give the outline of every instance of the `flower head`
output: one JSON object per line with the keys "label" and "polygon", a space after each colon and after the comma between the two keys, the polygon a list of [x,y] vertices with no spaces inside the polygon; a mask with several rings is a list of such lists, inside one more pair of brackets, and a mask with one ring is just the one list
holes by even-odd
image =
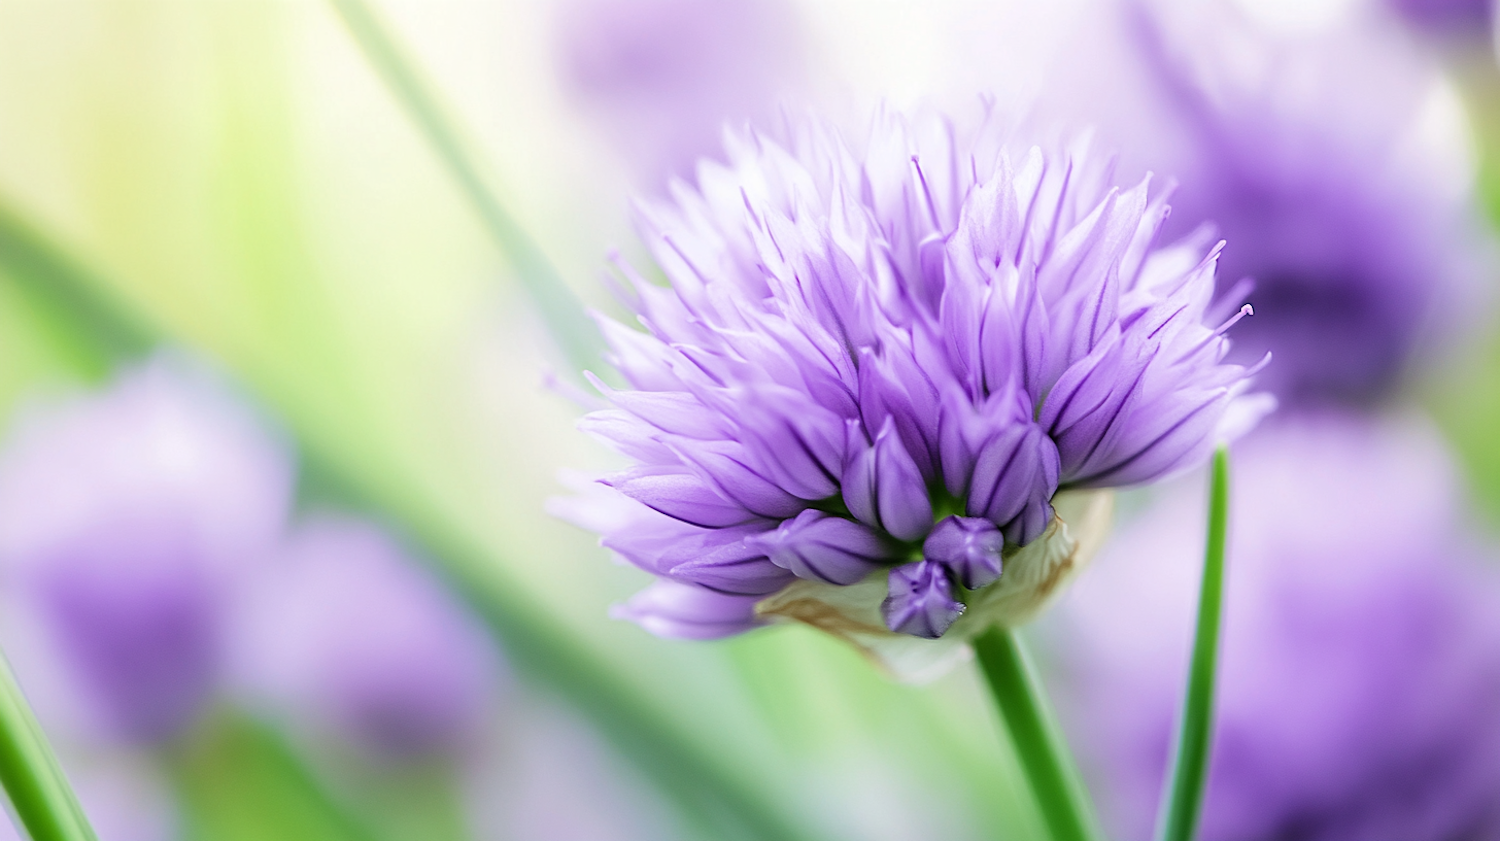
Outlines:
{"label": "flower head", "polygon": [[[1277,838],[1427,840],[1496,837],[1500,814],[1494,794],[1500,786],[1500,625],[1494,620],[1500,582],[1462,523],[1462,490],[1443,444],[1432,430],[1418,423],[1319,415],[1260,431],[1236,451],[1214,746],[1200,836],[1207,841]],[[1202,534],[1203,509],[1201,487],[1195,481],[1174,489],[1138,521],[1126,527],[1054,615],[1065,680],[1058,697],[1088,761],[1101,773],[1093,787],[1117,837],[1148,836],[1186,674]]]}
{"label": "flower head", "polygon": [[0,462],[0,563],[42,622],[110,728],[129,739],[167,738],[193,720],[213,690],[223,665],[228,600],[252,564],[265,558],[279,538],[291,497],[293,470],[289,456],[247,413],[200,375],[165,358],[121,375],[105,392],[34,410],[14,433]]}
{"label": "flower head", "polygon": [[[602,321],[628,389],[601,388],[612,404],[582,423],[637,463],[604,482],[635,504],[630,520],[607,528],[603,544],[638,566],[682,587],[702,588],[686,614],[682,596],[647,626],[668,631],[718,597],[724,620],[691,626],[728,633],[747,627],[745,601],[758,597],[757,618],[790,615],[847,635],[942,637],[962,611],[968,629],[1025,619],[1077,561],[1080,521],[1070,531],[1054,504],[1081,494],[1078,517],[1099,520],[1098,490],[1146,482],[1201,462],[1218,439],[1256,410],[1244,367],[1223,363],[1225,318],[1211,301],[1217,248],[1198,236],[1167,247],[1157,242],[1167,194],[1146,181],[1122,189],[1111,182],[1109,164],[1080,143],[1064,148],[1022,147],[990,115],[971,132],[934,119],[879,118],[863,148],[852,148],[827,127],[809,121],[792,126],[784,143],[751,133],[729,143],[729,165],[701,164],[697,190],[678,183],[671,201],[643,208],[641,229],[670,286],[653,285],[622,266],[644,332]],[[655,595],[626,609],[641,620]]]}

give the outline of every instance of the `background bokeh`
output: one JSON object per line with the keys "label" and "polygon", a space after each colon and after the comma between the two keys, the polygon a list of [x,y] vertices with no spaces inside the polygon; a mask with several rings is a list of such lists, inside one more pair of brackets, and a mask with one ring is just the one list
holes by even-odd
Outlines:
{"label": "background bokeh", "polygon": [[[21,433],[147,369],[202,386],[246,411],[298,472],[286,540],[222,586],[235,590],[222,664],[202,713],[164,739],[128,738],[90,721],[88,690],[63,662],[15,564],[0,569],[0,640],[105,841],[181,838],[614,839],[738,837],[677,808],[589,708],[514,664],[464,599],[474,588],[501,587],[577,639],[743,787],[825,839],[1032,838],[1041,831],[975,675],[962,668],[925,687],[894,684],[837,641],[788,625],[712,643],[660,640],[607,614],[649,577],[612,561],[590,535],[548,514],[550,499],[569,493],[559,472],[606,470],[616,458],[575,430],[580,382],[508,255],[329,2],[0,0],[0,399],[14,449]],[[373,5],[455,125],[484,182],[580,301],[616,313],[603,277],[610,253],[646,264],[629,222],[631,195],[654,195],[714,150],[724,121],[776,122],[779,109],[817,109],[857,133],[873,107],[969,109],[981,94],[1038,122],[1094,126],[1102,145],[1120,144],[1122,169],[1170,168],[1195,219],[1233,213],[1205,184],[1229,165],[1195,149],[1130,42],[1134,5],[1106,2],[899,2],[895,0],[503,0],[435,3],[394,0]],[[1166,6],[1162,37],[1202,47],[1180,70],[1195,82],[1248,62],[1262,41],[1319,52],[1335,71],[1293,65],[1292,84],[1216,100],[1233,135],[1291,113],[1329,120],[1361,150],[1409,130],[1421,197],[1393,199],[1409,212],[1353,245],[1374,250],[1414,225],[1444,227],[1397,283],[1414,287],[1423,330],[1395,337],[1390,379],[1329,411],[1404,420],[1452,471],[1454,517],[1423,546],[1463,542],[1476,570],[1491,565],[1500,494],[1500,340],[1487,314],[1496,280],[1487,216],[1500,208],[1500,84],[1485,5],[1322,1],[1224,6],[1235,21],[1230,44],[1205,43]],[[1033,635],[1055,678],[1067,727],[1098,788],[1120,764],[1078,740],[1115,738],[1089,720],[1093,705],[1129,705],[1129,685],[1092,688],[1068,649],[1088,645],[1089,577]],[[95,292],[163,338],[165,350],[123,364],[64,301],[40,293],[15,231],[52,243]],[[420,529],[352,502],[308,453],[336,463],[376,498],[419,513]],[[456,592],[428,564],[433,532],[475,551]],[[1143,673],[1172,672],[1189,647],[1176,633],[1131,652]],[[1382,185],[1405,159],[1347,156],[1352,183]],[[1321,178],[1330,166],[1294,131],[1290,182]],[[1121,529],[1140,529],[1171,490],[1126,496]],[[1249,243],[1232,271],[1256,275],[1258,254],[1287,252],[1270,233]],[[1500,721],[1500,689],[1480,683],[1478,705],[1466,722]],[[6,498],[22,519],[49,507],[25,483]],[[1146,570],[1169,590],[1196,579],[1188,562]],[[1193,512],[1161,526],[1192,547],[1202,538]],[[1363,549],[1352,539],[1321,551],[1342,560]],[[1475,662],[1500,662],[1500,644],[1478,644]],[[1500,787],[1469,795],[1500,810]],[[1494,639],[1493,621],[1458,633]],[[459,735],[427,744],[424,726]],[[1301,528],[1276,517],[1258,528]],[[308,571],[317,550],[332,567]],[[1346,304],[1334,299],[1328,332]]]}

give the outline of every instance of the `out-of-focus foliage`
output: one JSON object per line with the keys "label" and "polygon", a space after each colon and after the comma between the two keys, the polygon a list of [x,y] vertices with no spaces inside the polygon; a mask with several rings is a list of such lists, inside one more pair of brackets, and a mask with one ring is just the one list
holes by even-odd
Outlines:
{"label": "out-of-focus foliage", "polygon": [[[0,253],[17,255],[3,231],[20,226],[52,240],[109,295],[258,394],[272,424],[355,466],[367,482],[417,498],[497,560],[526,600],[587,642],[682,731],[734,770],[734,779],[830,839],[1035,837],[1040,828],[974,676],[962,671],[922,689],[892,684],[839,642],[787,626],[716,644],[667,643],[607,617],[607,608],[645,583],[640,572],[612,565],[591,537],[545,515],[559,466],[606,469],[616,463],[572,428],[579,408],[544,384],[561,367],[525,295],[453,181],[328,5],[311,1],[224,3],[0,0]],[[64,713],[34,699],[106,841],[171,837],[327,839],[692,837],[672,808],[555,695],[522,685],[491,710],[492,730],[462,762],[385,767],[247,711],[218,707],[179,742],[148,756],[135,748],[100,747],[69,731]],[[632,162],[567,88],[559,57],[559,6],[515,0],[480,5],[395,0],[378,5],[454,115],[508,208],[583,301],[617,312],[597,278],[612,246],[638,258],[625,197],[657,163]],[[796,79],[771,92],[850,122],[873,102],[967,104],[982,89],[1009,105],[1044,90],[1097,3],[827,1],[777,4],[778,26],[797,29]],[[7,416],[45,395],[107,383],[112,360],[100,348],[130,337],[79,334],[76,313],[36,296],[0,260],[0,412]],[[1500,506],[1500,342],[1485,328],[1411,389],[1441,422],[1492,522]],[[1479,151],[1479,184],[1494,217],[1500,210],[1500,74],[1483,38],[1419,42],[1455,72]],[[327,502],[317,476],[303,475],[302,502]]]}

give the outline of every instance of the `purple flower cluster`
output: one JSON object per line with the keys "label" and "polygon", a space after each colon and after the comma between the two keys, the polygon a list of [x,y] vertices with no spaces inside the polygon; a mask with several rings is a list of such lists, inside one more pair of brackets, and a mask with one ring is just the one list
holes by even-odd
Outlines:
{"label": "purple flower cluster", "polygon": [[253,689],[273,706],[310,720],[372,755],[401,759],[461,751],[465,741],[481,730],[495,693],[499,656],[481,625],[427,571],[418,566],[386,532],[366,521],[325,515],[310,519],[291,536],[249,610],[246,661]]}
{"label": "purple flower cluster", "polygon": [[13,585],[35,609],[44,628],[109,730],[131,740],[159,740],[175,734],[197,717],[221,676],[230,628],[226,609],[249,572],[272,551],[284,527],[292,495],[293,467],[289,454],[243,408],[200,373],[165,358],[121,377],[107,392],[33,410],[14,433],[0,463],[0,563]]}
{"label": "purple flower cluster", "polygon": [[[292,533],[289,521],[295,470],[291,453],[212,377],[181,359],[164,357],[125,372],[104,391],[33,410],[15,430],[0,458],[0,564],[7,599],[41,629],[47,641],[6,640],[48,648],[20,678],[48,681],[61,702],[82,708],[82,727],[98,722],[111,737],[155,744],[181,734],[236,677],[248,697],[290,699],[332,730],[363,746],[400,757],[454,748],[477,727],[490,700],[499,660],[476,621],[372,523],[348,520],[311,522]],[[58,675],[40,673],[56,663]]]}
{"label": "purple flower cluster", "polygon": [[[1420,421],[1314,415],[1259,431],[1236,451],[1215,739],[1200,837],[1207,841],[1294,838],[1316,841],[1432,841],[1500,838],[1500,626],[1493,608],[1500,589],[1491,558],[1463,528],[1461,484],[1438,435]],[[1136,522],[1127,526],[1050,619],[1066,681],[1059,696],[1085,760],[1097,771],[1094,790],[1117,838],[1148,838],[1185,678],[1203,532],[1180,524],[1203,522],[1202,485],[1190,481],[1168,493]]]}
{"label": "purple flower cluster", "polygon": [[[701,164],[697,189],[678,183],[670,201],[642,207],[642,235],[670,285],[654,285],[622,265],[629,302],[646,331],[601,320],[627,389],[599,385],[613,407],[587,415],[582,425],[637,463],[603,481],[633,503],[631,515],[604,528],[603,545],[663,580],[620,611],[656,632],[703,639],[743,631],[765,620],[767,596],[791,592],[826,601],[873,589],[874,629],[936,639],[1000,581],[1028,581],[1036,599],[1053,590],[1079,539],[1053,511],[1057,494],[1144,483],[1202,462],[1216,442],[1249,424],[1266,403],[1246,394],[1250,370],[1222,362],[1235,306],[1212,301],[1218,248],[1199,235],[1168,246],[1157,241],[1169,193],[1145,181],[1122,188],[1112,182],[1110,163],[1083,144],[1019,146],[991,112],[972,130],[935,118],[878,117],[862,149],[809,121],[788,127],[784,143],[755,133],[730,139],[727,165]],[[1026,570],[1032,547],[1046,571]]]}
{"label": "purple flower cluster", "polygon": [[[1231,243],[1219,270],[1221,291],[1249,280],[1258,314],[1237,332],[1233,361],[1250,361],[1269,351],[1277,360],[1259,383],[1290,405],[1367,404],[1387,396],[1421,355],[1453,336],[1474,306],[1488,257],[1480,220],[1467,189],[1467,132],[1453,102],[1437,67],[1382,20],[1351,20],[1299,39],[1262,30],[1231,4],[1127,3],[1128,62],[1144,70],[1145,87],[1128,97],[1129,116],[1116,121],[1118,133],[1136,136],[1128,145],[1140,162],[1183,179],[1176,204],[1189,220],[1209,219]],[[1433,10],[1465,5],[1432,3]]]}

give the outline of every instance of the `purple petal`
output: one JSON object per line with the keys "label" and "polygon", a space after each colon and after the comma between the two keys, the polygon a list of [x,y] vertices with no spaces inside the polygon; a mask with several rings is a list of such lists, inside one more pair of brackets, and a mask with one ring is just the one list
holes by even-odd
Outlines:
{"label": "purple petal", "polygon": [[789,493],[747,464],[751,459],[745,448],[735,442],[695,442],[678,439],[673,448],[684,461],[697,468],[700,475],[723,497],[730,500],[755,515],[775,519],[793,516],[804,508],[806,503]]}
{"label": "purple petal", "polygon": [[[845,502],[856,518],[869,525],[881,528],[901,540],[913,541],[921,539],[932,527],[932,511],[925,480],[895,433],[893,421],[888,417],[873,445],[864,445],[865,449],[853,457],[843,479]],[[851,427],[852,450],[863,443],[863,434],[855,425]]]}
{"label": "purple petal", "polygon": [[1024,545],[1040,535],[1051,515],[1050,500],[1058,484],[1058,454],[1052,442],[1036,425],[1028,423],[1023,426],[1003,426],[978,449],[965,512],[972,517],[983,517],[999,525],[1013,543]]}
{"label": "purple petal", "polygon": [[888,420],[892,422],[902,444],[924,478],[936,477],[940,468],[938,446],[941,406],[937,390],[928,374],[922,370],[910,350],[892,343],[879,354],[864,352],[859,372],[861,417],[868,428],[881,429]]}
{"label": "purple petal", "polygon": [[673,466],[640,466],[601,481],[633,499],[659,512],[689,524],[707,528],[715,528],[736,525],[755,519],[756,515],[742,506],[724,498],[701,478],[686,468]]}
{"label": "purple petal", "polygon": [[821,500],[838,492],[838,479],[843,472],[845,439],[843,418],[789,389],[768,388],[743,396],[739,436],[767,476],[788,492],[804,500]]}
{"label": "purple petal", "polygon": [[777,530],[752,540],[752,544],[766,551],[772,562],[802,578],[840,585],[855,584],[891,557],[892,549],[882,537],[867,526],[810,508],[793,519],[783,522]]}
{"label": "purple petal", "polygon": [[763,550],[750,539],[762,533],[764,529],[757,525],[706,531],[693,539],[679,540],[663,553],[660,561],[672,579],[697,584],[730,595],[765,595],[775,592],[796,579],[792,573],[772,563]]}
{"label": "purple petal", "polygon": [[611,610],[612,617],[634,622],[656,636],[700,640],[718,639],[747,631],[761,624],[755,616],[754,606],[760,597],[728,595],[702,587],[662,579]]}

